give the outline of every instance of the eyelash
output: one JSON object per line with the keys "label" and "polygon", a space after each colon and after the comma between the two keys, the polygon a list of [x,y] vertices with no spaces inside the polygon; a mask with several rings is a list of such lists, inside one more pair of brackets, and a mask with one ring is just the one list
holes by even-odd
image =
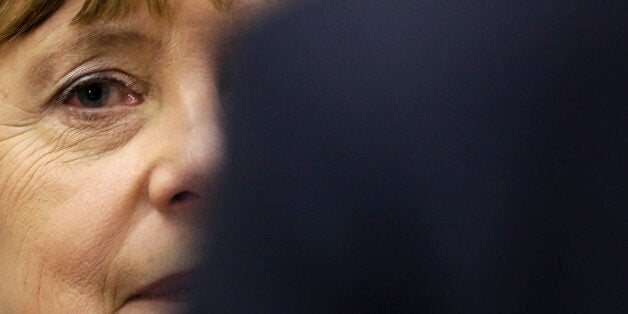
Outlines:
{"label": "eyelash", "polygon": [[[125,73],[121,72],[107,71],[109,72],[100,72],[88,74],[82,76],[61,88],[56,99],[56,105],[68,105],[68,103],[72,98],[77,96],[77,92],[82,88],[89,86],[90,84],[101,83],[110,84],[115,87],[120,88],[132,95],[132,96],[140,98],[145,94],[145,91],[142,82]],[[82,110],[95,111],[95,108],[81,108]]]}

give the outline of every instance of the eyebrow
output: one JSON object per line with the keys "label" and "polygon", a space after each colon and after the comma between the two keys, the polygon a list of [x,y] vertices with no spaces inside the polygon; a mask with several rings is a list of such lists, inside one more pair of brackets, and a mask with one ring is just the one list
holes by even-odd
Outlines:
{"label": "eyebrow", "polygon": [[54,76],[59,68],[59,64],[60,60],[76,63],[94,57],[101,55],[132,51],[137,51],[141,52],[152,51],[154,56],[159,55],[161,50],[161,41],[150,37],[140,32],[120,29],[114,29],[106,27],[94,28],[83,31],[71,40],[57,45],[53,45],[51,49],[40,56],[33,62],[27,71],[29,77],[34,78],[33,82],[35,86],[41,86],[54,80]]}

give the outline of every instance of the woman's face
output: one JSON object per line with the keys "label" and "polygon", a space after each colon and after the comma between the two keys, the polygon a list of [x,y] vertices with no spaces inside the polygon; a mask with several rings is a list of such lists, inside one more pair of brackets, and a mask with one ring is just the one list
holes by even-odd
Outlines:
{"label": "woman's face", "polygon": [[34,32],[0,46],[0,215],[0,312],[19,313],[42,312],[157,312],[181,309],[187,273],[196,267],[203,211],[222,157],[220,114],[215,77],[217,51],[225,32],[227,18],[215,10],[209,0],[170,1],[171,19],[159,18],[141,5],[124,18],[98,21],[88,25],[71,24],[83,1],[69,1]]}

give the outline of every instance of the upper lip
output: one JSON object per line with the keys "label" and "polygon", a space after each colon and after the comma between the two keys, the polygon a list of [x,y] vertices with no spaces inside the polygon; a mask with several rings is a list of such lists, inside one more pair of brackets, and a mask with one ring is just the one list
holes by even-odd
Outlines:
{"label": "upper lip", "polygon": [[193,276],[194,272],[190,271],[184,271],[182,272],[178,272],[167,275],[155,281],[140,289],[129,298],[127,302],[140,299],[148,300],[155,299],[153,300],[174,301],[187,301],[187,300],[192,292],[194,284]]}

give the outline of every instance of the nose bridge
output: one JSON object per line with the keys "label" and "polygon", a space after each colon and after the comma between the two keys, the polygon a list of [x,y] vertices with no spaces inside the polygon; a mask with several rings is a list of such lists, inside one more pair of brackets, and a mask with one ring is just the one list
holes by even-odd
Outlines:
{"label": "nose bridge", "polygon": [[174,137],[184,156],[189,162],[202,164],[211,161],[213,155],[218,152],[221,145],[219,101],[213,78],[209,70],[199,70],[208,67],[195,67],[194,71],[180,71],[174,78],[176,88],[164,107],[163,116],[174,123],[173,129],[177,131]]}
{"label": "nose bridge", "polygon": [[206,188],[214,178],[222,160],[222,140],[219,103],[214,81],[211,75],[203,73],[197,68],[196,73],[192,71],[180,71],[169,76],[171,84],[162,97],[162,105],[159,111],[157,123],[154,129],[153,145],[152,169],[149,184],[149,193],[151,201],[157,208],[166,209],[170,208],[181,199],[180,195],[190,195],[203,196],[207,193]]}

